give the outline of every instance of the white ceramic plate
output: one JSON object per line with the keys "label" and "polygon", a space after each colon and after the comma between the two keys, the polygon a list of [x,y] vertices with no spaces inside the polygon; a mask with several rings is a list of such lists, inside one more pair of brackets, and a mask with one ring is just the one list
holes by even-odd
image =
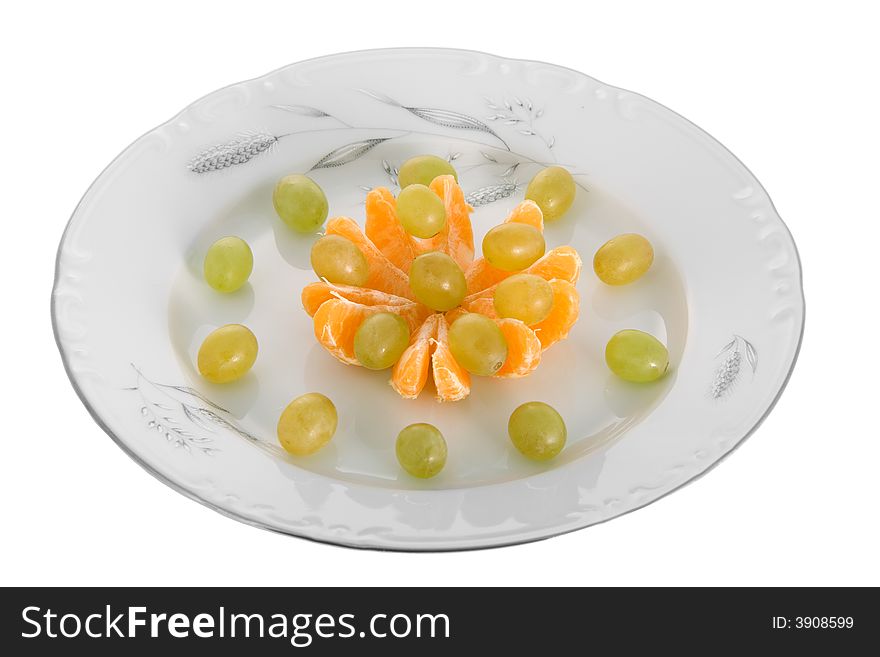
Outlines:
{"label": "white ceramic plate", "polygon": [[[74,213],[59,247],[52,311],[57,339],[72,384],[101,427],[148,471],[194,500],[244,522],[288,534],[350,546],[406,550],[446,550],[495,546],[539,539],[598,523],[648,504],[702,474],[748,436],[772,408],[790,375],[799,347],[805,313],[796,246],[760,184],[732,154],[693,124],[655,102],[562,67],[455,50],[401,49],[349,53],[302,62],[210,94],[132,144],[97,178]],[[387,374],[341,365],[319,347],[298,298],[302,285],[314,279],[307,261],[313,238],[293,234],[276,218],[271,203],[272,184],[285,173],[308,171],[326,190],[332,212],[363,220],[364,188],[393,184],[394,166],[423,151],[453,157],[472,204],[476,241],[522,197],[524,184],[543,165],[557,162],[569,167],[582,187],[571,213],[545,231],[549,246],[571,243],[587,264],[580,279],[581,317],[568,340],[549,349],[536,373],[522,380],[476,380],[468,400],[440,405],[427,390],[416,402],[401,400],[387,384]],[[333,398],[341,419],[334,442],[314,457],[292,461],[276,447],[275,423],[289,400],[314,389]],[[203,382],[192,365],[198,346],[209,330],[231,321],[250,325],[260,341],[260,356],[252,372],[236,384],[217,386]],[[672,372],[658,384],[637,387],[615,380],[603,363],[606,339],[620,328],[647,329],[669,345]],[[562,455],[549,465],[528,462],[512,449],[505,432],[508,415],[521,402],[536,399],[552,403],[566,419],[570,439]],[[650,273],[632,286],[611,289],[598,282],[589,265],[596,247],[620,232],[641,232],[653,242],[658,257]],[[398,430],[415,420],[437,424],[449,441],[449,463],[439,477],[422,483],[401,473],[393,454]],[[201,261],[209,243],[226,234],[240,235],[253,246],[256,265],[248,286],[231,296],[216,294],[201,280]]]}

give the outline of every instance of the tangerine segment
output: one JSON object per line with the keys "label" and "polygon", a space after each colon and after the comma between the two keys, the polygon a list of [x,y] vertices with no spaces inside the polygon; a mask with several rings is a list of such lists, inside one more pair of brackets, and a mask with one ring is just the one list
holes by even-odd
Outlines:
{"label": "tangerine segment", "polygon": [[[473,294],[496,284],[516,272],[507,272],[494,267],[481,257],[473,261],[472,265],[466,270],[466,280],[468,284],[468,294]],[[520,223],[532,226],[543,233],[544,227],[543,214],[540,208],[534,201],[524,200],[512,209],[504,223]]]}
{"label": "tangerine segment", "polygon": [[556,279],[563,280],[573,284],[577,282],[582,266],[582,261],[578,253],[572,246],[564,245],[553,249],[527,269],[527,273],[537,275],[549,281]]}
{"label": "tangerine segment", "polygon": [[509,318],[495,320],[507,341],[508,349],[508,356],[504,364],[493,376],[503,378],[519,378],[527,375],[536,369],[541,359],[542,345],[536,333],[520,320]]}
{"label": "tangerine segment", "polygon": [[396,266],[404,272],[408,272],[416,253],[416,248],[411,236],[404,229],[398,218],[396,210],[396,199],[388,189],[383,187],[376,187],[367,194],[365,212],[366,216],[365,227],[365,233],[368,239]]}
{"label": "tangerine segment", "polygon": [[450,325],[456,321],[460,317],[470,311],[462,306],[459,306],[445,313],[444,316],[446,320],[447,325]]}
{"label": "tangerine segment", "polygon": [[467,292],[469,295],[477,293],[487,288],[494,286],[515,272],[509,272],[501,270],[493,266],[485,258],[481,257],[473,261],[471,265],[465,272],[465,277],[467,285]]}
{"label": "tangerine segment", "polygon": [[544,351],[557,342],[566,338],[570,330],[577,320],[579,313],[579,296],[575,287],[571,282],[561,279],[552,279],[549,283],[553,291],[553,305],[548,318],[530,328],[536,333]]}
{"label": "tangerine segment", "polygon": [[407,274],[390,261],[365,235],[355,221],[347,217],[337,217],[328,221],[326,228],[326,234],[340,235],[352,241],[361,251],[367,259],[371,271],[365,287],[380,290],[399,297],[413,298],[410,288]]}
{"label": "tangerine segment", "polygon": [[354,336],[364,319],[376,313],[387,312],[400,314],[407,322],[412,332],[423,322],[426,313],[419,312],[419,304],[412,304],[411,310],[406,306],[378,305],[370,306],[352,302],[341,298],[333,298],[321,304],[313,318],[314,333],[319,343],[338,360],[348,364],[359,364],[354,352]]}
{"label": "tangerine segment", "polygon": [[471,208],[465,200],[464,193],[452,175],[442,175],[435,178],[429,186],[443,201],[446,212],[446,227],[435,237],[425,240],[421,240],[417,247],[422,251],[441,250],[454,259],[464,272],[474,259],[474,240],[470,214]]}
{"label": "tangerine segment", "polygon": [[471,383],[469,373],[456,362],[449,347],[448,336],[448,324],[445,317],[439,315],[434,351],[432,355],[432,362],[433,376],[437,392],[438,401],[457,401],[465,398],[470,392]]}
{"label": "tangerine segment", "polygon": [[499,319],[498,315],[494,305],[494,300],[492,296],[482,296],[469,301],[463,302],[463,307],[468,311],[482,314],[493,319]]}
{"label": "tangerine segment", "polygon": [[[539,276],[549,281],[553,279],[565,280],[573,284],[577,281],[582,267],[582,260],[574,248],[566,245],[552,249],[541,258],[522,272]],[[469,293],[462,303],[467,308],[475,299],[486,298],[493,298],[496,282],[490,286],[472,293],[469,285]],[[516,272],[503,272],[506,278]]]}
{"label": "tangerine segment", "polygon": [[532,200],[526,199],[513,208],[505,221],[510,222],[527,224],[543,232],[544,226],[543,214],[539,206]]}
{"label": "tangerine segment", "polygon": [[431,355],[434,345],[439,315],[433,314],[426,319],[418,330],[411,337],[409,345],[393,368],[390,383],[394,390],[403,397],[409,399],[415,399],[420,393],[426,384],[431,363]]}
{"label": "tangerine segment", "polygon": [[377,290],[346,285],[334,284],[323,281],[318,281],[305,286],[301,295],[302,303],[308,315],[313,316],[323,302],[335,298],[342,298],[365,305],[386,305],[401,306],[416,303],[408,299],[393,295]]}

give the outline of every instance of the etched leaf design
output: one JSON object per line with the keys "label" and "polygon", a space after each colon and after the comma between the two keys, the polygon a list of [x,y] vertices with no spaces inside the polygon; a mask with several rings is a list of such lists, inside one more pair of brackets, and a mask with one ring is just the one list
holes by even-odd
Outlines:
{"label": "etched leaf design", "polygon": [[506,145],[503,139],[496,134],[488,125],[477,119],[465,114],[448,110],[432,108],[405,107],[405,109],[414,115],[433,124],[448,128],[471,130],[483,132],[491,135]]}
{"label": "etched leaf design", "polygon": [[506,178],[512,175],[516,171],[520,164],[521,163],[517,162],[512,165],[505,170],[501,175],[502,178]]}
{"label": "etched leaf design", "polygon": [[186,416],[193,424],[202,429],[209,432],[214,433],[215,429],[211,423],[205,421],[195,409],[187,405],[183,405],[183,409]]}
{"label": "etched leaf design", "polygon": [[312,166],[310,170],[333,168],[345,165],[356,160],[380,144],[391,138],[376,138],[350,143],[333,150],[320,159],[317,163]]}
{"label": "etched leaf design", "polygon": [[747,360],[754,374],[756,372],[757,364],[757,353],[755,349],[751,343],[743,339],[745,346]]}
{"label": "etched leaf design", "polygon": [[381,93],[366,89],[361,88],[356,90],[382,103],[397,107],[401,107],[400,103],[386,95]]}
{"label": "etched leaf design", "polygon": [[736,342],[736,338],[734,338],[734,339],[723,347],[716,357],[726,352],[735,346]]}
{"label": "etched leaf design", "polygon": [[161,387],[172,389],[192,396],[220,411],[228,413],[229,411],[210,400],[193,388],[185,386],[168,386],[161,384],[155,384]]}
{"label": "etched leaf design", "polygon": [[304,105],[274,105],[271,107],[303,116],[316,117],[314,118],[330,117],[331,115],[320,109]]}
{"label": "etched leaf design", "polygon": [[168,443],[189,453],[197,451],[210,456],[221,450],[211,446],[218,428],[226,429],[233,432],[265,452],[286,460],[285,453],[280,448],[249,433],[236,424],[235,419],[228,419],[216,412],[229,413],[190,387],[157,383],[147,378],[133,363],[133,368],[137,374],[136,386],[124,389],[137,392],[141,399],[140,413],[147,427],[166,439]]}

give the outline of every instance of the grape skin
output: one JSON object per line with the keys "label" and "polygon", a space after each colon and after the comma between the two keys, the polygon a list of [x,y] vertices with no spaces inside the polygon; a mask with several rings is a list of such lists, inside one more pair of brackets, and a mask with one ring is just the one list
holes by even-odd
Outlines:
{"label": "grape skin", "polygon": [[360,364],[368,369],[377,370],[387,369],[395,364],[409,344],[410,331],[406,321],[397,314],[386,312],[380,312],[372,315],[364,320],[356,332],[354,340],[354,350],[355,356]]}
{"label": "grape skin", "polygon": [[668,350],[660,341],[648,333],[637,330],[627,329],[616,333],[609,341],[606,346],[605,355],[606,363],[611,371],[624,380],[637,383],[645,383],[654,381],[665,375],[669,366]]}
{"label": "grape skin", "polygon": [[537,401],[525,403],[516,408],[509,418],[508,431],[510,439],[519,452],[528,458],[537,461],[545,461],[553,458],[561,452],[567,440],[567,431],[564,421],[558,412],[548,404]]}
{"label": "grape skin", "polygon": [[331,400],[322,394],[312,391],[293,400],[282,412],[277,425],[277,435],[280,443],[287,452],[295,456],[305,456],[315,453],[329,442],[335,433],[338,422],[337,410]]}
{"label": "grape skin", "polygon": [[553,290],[549,283],[541,277],[530,274],[516,274],[505,279],[498,284],[493,295],[493,302],[495,310],[500,317],[517,319],[530,326],[543,321],[551,312],[553,304]]}
{"label": "grape skin", "polygon": [[544,255],[546,246],[542,232],[530,225],[512,222],[499,225],[491,229],[484,238],[482,244],[483,256],[493,266],[504,271],[519,271],[524,270]]}
{"label": "grape skin", "polygon": [[408,186],[401,191],[397,199],[397,211],[398,217],[405,230],[410,234],[423,239],[431,238],[446,227],[446,211],[443,202],[438,195],[425,185],[415,183]]}
{"label": "grape skin", "polygon": [[229,236],[218,239],[211,245],[206,253],[203,265],[204,277],[209,286],[218,291],[226,293],[230,293],[238,290],[246,283],[253,269],[253,254],[248,244],[243,239],[233,236]]}
{"label": "grape skin", "polygon": [[412,184],[421,184],[427,186],[439,175],[452,175],[458,181],[457,173],[451,164],[444,159],[433,155],[421,155],[408,159],[400,168],[397,175],[399,187],[403,189]]}
{"label": "grape skin", "polygon": [[576,185],[572,176],[565,168],[557,166],[551,166],[537,173],[527,187],[525,198],[532,200],[538,204],[546,221],[553,221],[561,217],[573,204],[576,194]]}
{"label": "grape skin", "polygon": [[450,350],[457,363],[471,373],[480,376],[492,376],[503,366],[508,354],[508,346],[502,331],[493,320],[478,313],[467,313],[454,321],[449,329],[448,336]]}
{"label": "grape skin", "polygon": [[326,235],[315,242],[311,250],[310,259],[312,267],[319,278],[325,279],[331,283],[348,285],[361,287],[365,285],[369,278],[369,265],[365,256],[351,240],[339,235]]}
{"label": "grape skin", "polygon": [[207,336],[200,347],[197,357],[198,370],[203,377],[214,383],[228,383],[239,379],[249,371],[256,360],[258,352],[258,345],[255,335],[246,327],[239,324],[229,324],[215,330]]}
{"label": "grape skin", "polygon": [[321,187],[310,178],[300,174],[293,174],[284,177],[278,181],[273,191],[273,205],[278,215],[286,224],[297,232],[306,233],[313,233],[319,230],[328,216],[329,210],[328,201]]}
{"label": "grape skin", "polygon": [[615,236],[596,251],[593,262],[594,271],[600,280],[609,285],[625,285],[631,283],[640,278],[650,269],[654,259],[654,252],[651,243],[644,237],[638,234],[631,233]]}
{"label": "grape skin", "polygon": [[448,452],[446,443],[440,431],[435,427],[426,423],[416,423],[405,427],[399,434],[396,441],[395,449],[398,461],[403,469],[412,476],[419,478],[430,478],[437,475],[445,466]]}
{"label": "grape skin", "polygon": [[467,283],[463,272],[456,262],[449,256],[440,252],[430,252],[418,256],[412,263],[409,276],[410,288],[418,301],[436,311],[444,312],[459,306],[467,292]]}

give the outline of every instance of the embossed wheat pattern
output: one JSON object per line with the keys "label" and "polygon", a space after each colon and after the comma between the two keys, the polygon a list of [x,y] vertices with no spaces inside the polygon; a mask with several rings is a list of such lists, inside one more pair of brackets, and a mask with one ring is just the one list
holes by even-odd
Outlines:
{"label": "embossed wheat pattern", "polygon": [[499,200],[510,197],[522,186],[514,181],[506,181],[498,184],[490,185],[479,188],[471,192],[466,195],[466,202],[475,208],[487,205]]}
{"label": "embossed wheat pattern", "polygon": [[230,431],[259,448],[275,456],[284,456],[279,447],[265,442],[242,428],[232,419],[227,419],[229,412],[190,387],[157,383],[147,378],[137,367],[131,364],[136,373],[136,384],[124,390],[137,392],[141,401],[139,412],[148,428],[154,430],[175,447],[189,453],[198,452],[210,456],[221,450],[213,445],[218,428]]}
{"label": "embossed wheat pattern", "polygon": [[271,149],[278,141],[279,137],[264,133],[244,134],[228,142],[210,147],[195,156],[187,166],[190,171],[200,174],[219,170],[245,163],[257,156]]}
{"label": "embossed wheat pattern", "polygon": [[740,336],[735,335],[732,341],[727,344],[718,355],[718,358],[726,354],[723,360],[716,370],[711,387],[711,396],[715,399],[719,399],[727,395],[739,379],[742,371],[743,359],[743,353],[745,353],[746,360],[753,375],[757,372],[757,352],[752,344]]}

